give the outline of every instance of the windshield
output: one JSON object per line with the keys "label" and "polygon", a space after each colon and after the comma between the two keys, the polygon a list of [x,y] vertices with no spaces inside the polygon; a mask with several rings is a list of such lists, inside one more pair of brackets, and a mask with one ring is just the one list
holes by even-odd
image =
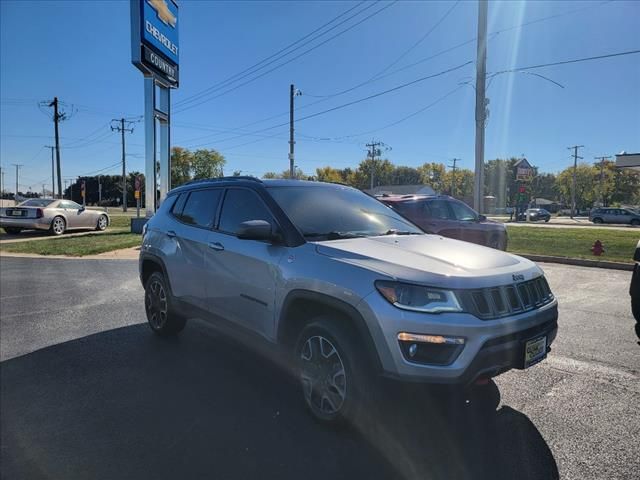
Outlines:
{"label": "windshield", "polygon": [[420,229],[391,209],[377,200],[353,188],[329,185],[309,187],[270,187],[270,193],[292,222],[306,238],[319,237],[339,238],[345,236],[375,236],[393,233],[416,234],[423,233]]}
{"label": "windshield", "polygon": [[19,204],[18,206],[23,207],[45,207],[51,204],[55,200],[49,199],[29,199]]}

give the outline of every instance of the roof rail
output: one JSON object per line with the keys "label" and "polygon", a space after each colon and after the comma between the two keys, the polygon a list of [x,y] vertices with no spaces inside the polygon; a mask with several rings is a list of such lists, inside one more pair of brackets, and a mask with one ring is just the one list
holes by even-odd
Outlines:
{"label": "roof rail", "polygon": [[252,181],[260,183],[264,183],[260,179],[250,176],[228,176],[224,177],[216,177],[192,180],[182,185],[191,185],[199,183],[213,182],[232,181]]}

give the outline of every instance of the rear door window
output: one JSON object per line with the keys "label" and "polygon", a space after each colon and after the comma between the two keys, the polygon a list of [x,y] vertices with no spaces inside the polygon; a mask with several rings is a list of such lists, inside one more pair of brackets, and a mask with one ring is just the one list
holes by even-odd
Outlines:
{"label": "rear door window", "polygon": [[222,193],[222,189],[208,189],[204,190],[198,190],[191,192],[186,200],[184,207],[178,218],[184,223],[195,226],[205,228],[210,228],[213,224],[215,215]]}

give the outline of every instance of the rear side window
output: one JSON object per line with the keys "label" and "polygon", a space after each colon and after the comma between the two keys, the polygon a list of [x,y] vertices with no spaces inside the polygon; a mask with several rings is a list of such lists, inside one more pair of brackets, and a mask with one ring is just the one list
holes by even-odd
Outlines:
{"label": "rear side window", "polygon": [[178,197],[172,209],[172,213],[175,217],[180,218],[180,216],[184,207],[184,205],[189,194],[187,193],[183,193],[178,196]]}
{"label": "rear side window", "polygon": [[186,200],[184,207],[181,213],[178,217],[181,221],[190,225],[207,228],[212,225],[221,195],[222,189],[208,189],[206,190],[199,190],[191,192]]}
{"label": "rear side window", "polygon": [[241,223],[251,220],[264,220],[274,224],[273,217],[266,206],[254,191],[243,189],[229,189],[226,194],[221,213],[219,227],[220,231],[236,234]]}

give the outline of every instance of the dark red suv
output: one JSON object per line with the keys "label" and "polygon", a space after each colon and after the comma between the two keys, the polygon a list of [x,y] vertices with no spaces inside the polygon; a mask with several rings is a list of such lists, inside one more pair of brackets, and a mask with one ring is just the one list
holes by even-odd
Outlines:
{"label": "dark red suv", "polygon": [[464,203],[449,196],[415,195],[387,195],[376,197],[412,221],[426,232],[483,245],[505,251],[507,244],[507,232],[503,224],[489,220],[483,215],[479,214]]}

